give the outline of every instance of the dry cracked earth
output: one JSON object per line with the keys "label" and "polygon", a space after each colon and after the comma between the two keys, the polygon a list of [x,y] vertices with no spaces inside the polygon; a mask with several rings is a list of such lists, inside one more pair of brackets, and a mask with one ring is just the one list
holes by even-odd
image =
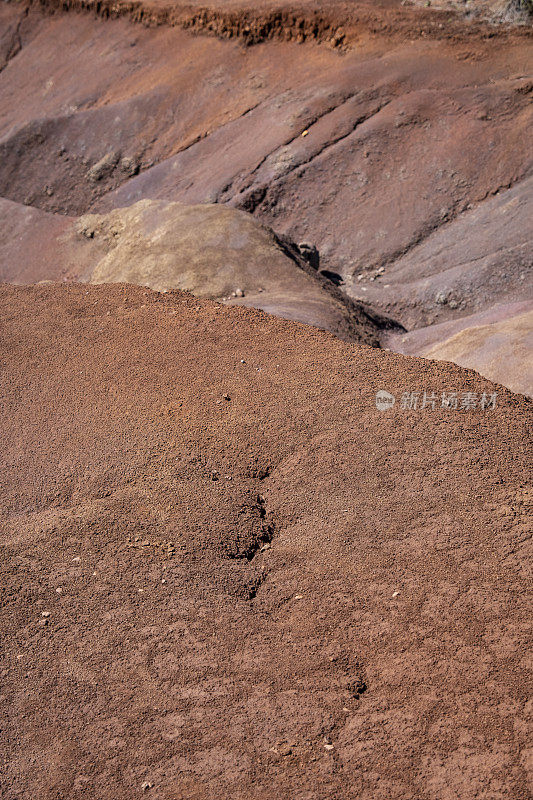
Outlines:
{"label": "dry cracked earth", "polygon": [[1,1],[0,14],[0,797],[7,800],[356,800],[528,800],[533,789],[531,642],[533,211],[533,36],[527,1],[285,0],[123,0]]}

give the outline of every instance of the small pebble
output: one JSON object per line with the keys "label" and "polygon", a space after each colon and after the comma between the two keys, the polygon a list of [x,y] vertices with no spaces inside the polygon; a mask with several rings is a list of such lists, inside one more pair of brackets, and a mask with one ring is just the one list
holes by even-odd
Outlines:
{"label": "small pebble", "polygon": [[299,600],[303,599],[303,596],[298,594],[296,595],[295,595],[293,599],[295,600]]}
{"label": "small pebble", "polygon": [[47,618],[50,616],[50,612],[48,611],[43,611],[42,613],[42,617]]}
{"label": "small pebble", "polygon": [[392,598],[396,598],[400,593],[399,591],[395,591],[392,595]]}
{"label": "small pebble", "polygon": [[291,754],[292,752],[292,747],[289,743],[284,743],[278,746],[278,752],[281,756],[285,757]]}
{"label": "small pebble", "polygon": [[62,593],[62,589],[61,587],[57,587],[56,589],[56,593],[60,594]]}

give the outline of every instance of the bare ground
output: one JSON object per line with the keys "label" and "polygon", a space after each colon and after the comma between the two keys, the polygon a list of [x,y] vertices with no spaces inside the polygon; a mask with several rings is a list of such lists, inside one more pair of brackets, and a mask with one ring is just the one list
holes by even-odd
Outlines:
{"label": "bare ground", "polygon": [[[528,672],[530,512],[531,403],[460,368],[341,343],[328,334],[247,309],[228,308],[178,293],[162,295],[138,287],[73,285],[1,288],[2,508],[2,796],[6,798],[132,798],[146,791],[151,798],[336,798],[444,800],[487,797],[525,800],[529,795],[527,750],[531,684]],[[496,410],[400,409],[400,394],[420,390],[498,394]],[[373,402],[379,388],[399,397],[394,409],[380,413]]]}

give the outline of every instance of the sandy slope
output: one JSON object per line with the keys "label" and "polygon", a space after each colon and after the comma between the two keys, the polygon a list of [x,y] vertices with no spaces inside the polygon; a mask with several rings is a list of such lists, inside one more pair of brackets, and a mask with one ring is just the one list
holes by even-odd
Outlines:
{"label": "sandy slope", "polygon": [[[527,669],[529,554],[531,403],[462,369],[339,342],[330,335],[248,309],[228,308],[178,293],[158,294],[132,286],[0,287],[1,506],[2,750],[4,798],[126,800],[144,793],[151,798],[291,798],[383,800],[527,799],[530,685]],[[448,391],[497,394],[496,409],[401,409],[401,394],[421,391]],[[390,411],[377,411],[374,394],[383,388],[399,399]]]}

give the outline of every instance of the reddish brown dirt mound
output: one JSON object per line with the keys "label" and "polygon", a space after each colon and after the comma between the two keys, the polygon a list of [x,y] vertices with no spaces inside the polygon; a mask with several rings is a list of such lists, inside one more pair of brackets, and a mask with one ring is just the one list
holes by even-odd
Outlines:
{"label": "reddish brown dirt mound", "polygon": [[[326,334],[248,309],[228,308],[177,293],[159,295],[140,288],[75,286],[0,287],[0,365],[2,464],[0,488],[2,564],[2,753],[4,798],[129,800],[143,793],[158,800],[203,798],[423,800],[527,799],[528,638],[527,571],[531,403],[462,369],[341,343]],[[401,410],[401,394],[426,390],[439,396],[436,409]],[[441,391],[476,393],[476,410],[440,408]],[[383,388],[399,398],[392,410],[378,412],[374,395]],[[478,409],[482,393],[498,393],[496,409]]]}

